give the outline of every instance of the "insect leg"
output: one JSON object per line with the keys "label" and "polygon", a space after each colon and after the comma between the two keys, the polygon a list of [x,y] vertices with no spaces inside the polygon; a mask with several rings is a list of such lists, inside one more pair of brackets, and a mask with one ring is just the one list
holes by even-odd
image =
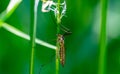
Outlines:
{"label": "insect leg", "polygon": [[67,28],[65,26],[61,25],[61,30],[65,32],[63,35],[63,36],[70,35],[72,32]]}

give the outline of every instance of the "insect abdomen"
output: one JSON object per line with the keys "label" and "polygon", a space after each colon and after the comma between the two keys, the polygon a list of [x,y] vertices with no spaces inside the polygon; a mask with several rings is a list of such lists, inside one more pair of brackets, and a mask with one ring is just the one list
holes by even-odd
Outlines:
{"label": "insect abdomen", "polygon": [[62,65],[63,66],[64,66],[65,60],[65,51],[64,47],[61,47],[60,52],[60,62]]}
{"label": "insect abdomen", "polygon": [[59,34],[58,36],[59,48],[60,62],[62,65],[63,67],[65,63],[65,53],[64,44],[64,40],[63,35],[61,35]]}

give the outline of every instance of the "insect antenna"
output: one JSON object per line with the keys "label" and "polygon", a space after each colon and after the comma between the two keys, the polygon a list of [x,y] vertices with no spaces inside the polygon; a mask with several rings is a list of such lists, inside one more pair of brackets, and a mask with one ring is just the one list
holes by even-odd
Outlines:
{"label": "insect antenna", "polygon": [[69,31],[71,30],[61,24],[61,26],[60,24],[61,28],[66,29],[64,30]]}
{"label": "insect antenna", "polygon": [[60,26],[61,30],[65,32],[63,35],[64,36],[66,36],[72,34],[72,32],[70,31],[71,30],[67,28],[61,24]]}

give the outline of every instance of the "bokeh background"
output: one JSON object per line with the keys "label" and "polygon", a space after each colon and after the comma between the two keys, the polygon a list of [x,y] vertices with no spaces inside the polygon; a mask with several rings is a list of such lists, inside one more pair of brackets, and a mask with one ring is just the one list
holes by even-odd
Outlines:
{"label": "bokeh background", "polygon": [[[97,74],[98,72],[99,58],[99,46],[100,26],[100,11],[101,13],[100,4],[100,0],[66,0],[67,4],[67,11],[66,15],[67,16],[62,19],[62,24],[68,28],[69,28],[72,33],[71,35],[65,37],[66,58],[66,62],[64,67],[60,66],[60,74]],[[0,74],[29,74],[30,60],[30,56],[31,52],[30,47],[30,41],[28,41],[13,34],[1,27],[0,30]],[[107,19],[107,51],[106,56],[107,54],[106,63],[106,74],[120,74],[120,22],[120,0],[108,0]],[[56,29],[57,25],[55,24],[55,20],[53,12],[45,13],[41,12],[41,7],[42,3],[41,0],[38,7],[37,24],[37,38],[54,45],[56,44]],[[35,55],[34,66],[35,74],[55,74],[55,50],[36,44],[35,51]],[[11,16],[5,22],[18,29],[27,34],[30,34],[30,0],[23,0],[22,2]],[[6,8],[7,7],[10,0],[0,0],[0,13],[2,13]]]}

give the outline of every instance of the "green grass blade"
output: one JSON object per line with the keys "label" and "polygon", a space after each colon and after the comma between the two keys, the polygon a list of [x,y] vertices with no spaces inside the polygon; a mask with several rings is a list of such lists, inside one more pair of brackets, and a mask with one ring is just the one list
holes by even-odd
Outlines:
{"label": "green grass blade", "polygon": [[[4,26],[3,27],[3,28],[15,35],[16,35],[24,39],[29,40],[30,40],[30,36],[26,34],[12,26],[6,23],[4,23],[2,18],[5,18],[4,21],[8,18],[7,14],[8,16],[9,14],[9,18],[10,16],[15,10],[22,1],[23,0],[17,0],[13,2],[13,1],[10,2],[6,10],[4,10],[8,12],[5,14],[3,11],[1,15],[0,13],[0,27]],[[56,46],[52,45],[41,40],[36,38],[35,41],[37,44],[42,45],[51,49],[52,49],[56,50]],[[12,7],[11,5],[12,3]],[[4,13],[4,15],[2,14]],[[6,17],[7,15],[7,17],[6,19]]]}
{"label": "green grass blade", "polygon": [[11,14],[12,14],[22,1],[23,0],[10,0],[10,2],[6,10],[1,13],[0,16],[0,20],[4,21],[8,18],[9,18]]}
{"label": "green grass blade", "polygon": [[108,1],[106,0],[101,0],[101,25],[100,38],[100,49],[99,62],[99,67],[98,74],[106,74],[106,70],[105,72],[106,66],[106,51],[107,51],[106,47],[107,43],[106,32],[106,26],[107,20],[106,22],[107,16],[107,5]]}
{"label": "green grass blade", "polygon": [[[58,40],[57,39],[56,46],[57,46],[56,53],[56,74],[59,74],[59,62],[60,64],[59,59],[59,50],[60,48]],[[62,1],[58,0],[58,3],[57,8],[59,12],[57,15],[57,35],[60,34],[60,26],[61,22],[60,15],[60,2]]]}
{"label": "green grass blade", "polygon": [[[26,34],[23,32],[12,26],[6,23],[2,22],[0,22],[0,24],[3,26],[1,27],[13,34],[17,36],[27,40],[30,41],[30,36],[27,34]],[[50,44],[37,38],[35,39],[35,43],[36,43],[43,46],[47,47],[51,49],[56,50],[56,46]]]}
{"label": "green grass blade", "polygon": [[31,31],[30,37],[31,43],[31,56],[30,69],[30,74],[34,74],[34,58],[35,44],[36,32],[37,18],[37,9],[39,1],[40,0],[31,0],[31,9],[30,10],[31,16],[30,20],[31,19],[30,31]]}

